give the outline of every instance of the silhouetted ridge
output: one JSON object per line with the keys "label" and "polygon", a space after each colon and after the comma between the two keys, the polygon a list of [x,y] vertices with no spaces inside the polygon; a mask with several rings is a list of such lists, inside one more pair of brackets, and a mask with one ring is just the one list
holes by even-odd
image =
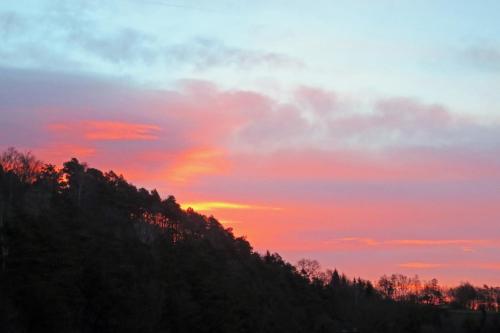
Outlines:
{"label": "silhouetted ridge", "polygon": [[0,157],[0,332],[356,332],[480,332],[499,332],[498,315],[485,315],[486,311],[460,317],[446,309],[404,298],[396,302],[363,279],[351,280],[336,271],[318,274],[312,261],[303,261],[298,269],[285,261],[277,254],[257,254],[244,238],[235,236],[214,218],[199,214],[191,209],[183,210],[172,195],[163,200],[157,191],[137,188],[112,171],[105,173],[72,159],[64,164],[62,169],[38,161],[30,154],[21,154],[11,148]]}

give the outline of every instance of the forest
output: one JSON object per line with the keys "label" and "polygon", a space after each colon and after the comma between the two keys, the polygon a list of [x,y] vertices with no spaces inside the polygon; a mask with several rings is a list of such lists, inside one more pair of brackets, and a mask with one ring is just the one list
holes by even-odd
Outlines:
{"label": "forest", "polygon": [[39,161],[34,155],[9,148],[0,157],[0,332],[314,332],[500,332],[500,287],[474,286],[466,282],[452,288],[441,287],[436,279],[425,281],[399,274],[385,275],[373,282],[358,277],[352,278],[334,270],[322,270],[318,262],[311,259],[304,259],[293,265],[276,253],[257,253],[244,237],[237,237],[214,217],[200,214],[191,209],[183,210],[173,196],[162,198],[157,191],[136,187],[112,171],[102,172],[73,158],[60,167]]}

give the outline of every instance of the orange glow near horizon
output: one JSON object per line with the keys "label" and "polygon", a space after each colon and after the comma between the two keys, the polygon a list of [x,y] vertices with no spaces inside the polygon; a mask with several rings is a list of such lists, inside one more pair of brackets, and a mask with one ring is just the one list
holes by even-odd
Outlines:
{"label": "orange glow near horizon", "polygon": [[212,211],[221,209],[242,210],[256,209],[261,210],[281,210],[277,207],[270,207],[254,205],[238,203],[230,202],[214,201],[212,202],[199,202],[185,203],[180,206],[185,209],[191,208],[197,211],[202,212]]}

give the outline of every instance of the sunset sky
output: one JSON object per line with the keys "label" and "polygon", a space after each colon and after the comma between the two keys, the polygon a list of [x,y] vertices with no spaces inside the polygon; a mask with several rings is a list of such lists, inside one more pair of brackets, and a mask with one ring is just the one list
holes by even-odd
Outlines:
{"label": "sunset sky", "polygon": [[354,1],[226,0],[222,1],[140,0],[80,1],[5,0],[0,2],[0,150],[13,145],[21,151],[31,151],[44,161],[60,164],[74,156],[99,169],[113,170],[138,186],[157,189],[163,196],[173,194],[182,205],[217,217],[225,226],[233,228],[236,235],[245,235],[257,251],[277,252],[293,263],[302,257],[317,259],[323,267],[374,280],[384,273],[418,274],[422,279],[437,278],[445,285],[466,281],[500,285],[500,5],[500,1],[407,0]]}

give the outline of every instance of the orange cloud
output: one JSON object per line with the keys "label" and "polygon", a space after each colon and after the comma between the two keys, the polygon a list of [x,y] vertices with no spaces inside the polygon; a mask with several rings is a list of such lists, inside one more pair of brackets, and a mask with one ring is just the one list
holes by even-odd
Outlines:
{"label": "orange cloud", "polygon": [[192,149],[180,154],[179,156],[175,157],[175,161],[172,167],[170,167],[167,173],[169,179],[175,182],[185,182],[196,176],[214,174],[221,174],[227,171],[229,167],[225,158],[222,150],[208,148],[195,148],[197,149]]}
{"label": "orange cloud", "polygon": [[439,239],[435,240],[423,239],[406,239],[384,240],[378,240],[370,238],[354,237],[346,237],[324,242],[333,246],[336,248],[345,248],[368,247],[459,247],[465,252],[472,252],[474,251],[473,247],[487,247],[485,246],[496,247],[500,246],[500,240],[474,239],[460,239],[456,240],[450,239]]}
{"label": "orange cloud", "polygon": [[274,207],[270,207],[262,206],[247,204],[230,202],[218,201],[214,201],[210,202],[196,202],[181,204],[184,209],[190,207],[200,212],[217,210],[220,209],[233,209],[240,210],[244,209],[246,210],[250,209],[267,210],[278,210],[281,208]]}
{"label": "orange cloud", "polygon": [[409,262],[405,263],[399,264],[399,267],[403,268],[418,269],[431,269],[444,267],[446,265],[433,263],[421,262]]}
{"label": "orange cloud", "polygon": [[53,123],[48,125],[48,129],[53,132],[69,134],[76,133],[83,136],[85,139],[95,141],[108,141],[131,140],[155,140],[159,138],[158,133],[161,129],[159,126],[147,124],[141,124],[117,121],[96,121],[92,120],[75,123]]}
{"label": "orange cloud", "polygon": [[161,129],[157,126],[153,125],[129,123],[112,121],[88,121],[84,123],[86,128],[85,137],[90,140],[154,140],[158,139],[157,132]]}
{"label": "orange cloud", "polygon": [[225,220],[219,220],[219,221],[222,225],[229,226],[239,225],[243,222],[242,221],[236,220],[229,220],[223,219]]}
{"label": "orange cloud", "polygon": [[437,240],[417,239],[404,239],[400,240],[394,240],[386,242],[388,244],[400,245],[419,246],[444,246],[455,245],[459,246],[472,245],[484,245],[493,243],[491,240],[462,240],[464,239],[458,240],[441,239]]}
{"label": "orange cloud", "polygon": [[338,241],[343,242],[353,242],[358,243],[369,246],[375,246],[380,244],[381,243],[375,240],[370,238],[349,237],[344,237],[346,238],[342,238],[338,239]]}

